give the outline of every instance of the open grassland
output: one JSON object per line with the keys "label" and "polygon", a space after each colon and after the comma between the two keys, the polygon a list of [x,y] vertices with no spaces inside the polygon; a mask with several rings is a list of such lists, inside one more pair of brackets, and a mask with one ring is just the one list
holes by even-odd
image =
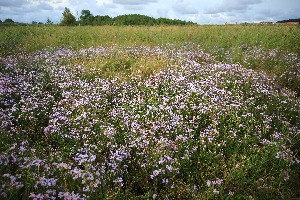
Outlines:
{"label": "open grassland", "polygon": [[129,46],[137,45],[152,46],[166,45],[166,43],[177,44],[181,44],[184,42],[190,42],[212,48],[216,47],[225,48],[235,48],[241,45],[246,45],[250,47],[258,46],[262,45],[265,49],[277,49],[300,54],[300,46],[299,48],[300,38],[299,34],[300,28],[298,25],[234,25],[220,26],[205,25],[201,26],[133,26],[125,26],[121,27],[117,26],[81,26],[73,27],[51,26],[46,26],[0,27],[1,45],[1,53],[8,53],[17,51],[19,46],[28,51],[39,50],[50,45],[54,46],[69,45],[76,49],[87,48],[93,46],[110,46],[114,44]]}
{"label": "open grassland", "polygon": [[294,199],[300,198],[300,179],[299,70],[299,26],[273,26],[202,26],[180,27],[68,27],[51,26],[31,27],[1,27],[0,73],[0,199]]}

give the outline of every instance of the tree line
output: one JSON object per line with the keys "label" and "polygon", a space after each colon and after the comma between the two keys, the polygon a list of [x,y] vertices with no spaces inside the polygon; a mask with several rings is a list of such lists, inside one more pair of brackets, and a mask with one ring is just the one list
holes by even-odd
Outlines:
{"label": "tree line", "polygon": [[196,25],[196,23],[190,21],[186,21],[175,19],[161,18],[155,19],[155,18],[144,15],[137,14],[133,14],[121,15],[113,18],[107,15],[103,16],[99,15],[94,16],[89,10],[83,10],[82,9],[80,18],[77,21],[75,17],[72,13],[69,8],[65,8],[64,12],[62,13],[63,17],[60,23],[60,25],[72,26],[73,25],[83,25],[81,26],[90,25],[94,26],[109,25],[151,25],[149,26],[158,25]]}
{"label": "tree line", "polygon": [[300,24],[300,18],[296,19],[292,19],[286,20],[277,21],[276,23],[280,23],[291,22],[299,22]]}
{"label": "tree line", "polygon": [[[62,17],[60,21],[59,25],[68,26],[74,26],[76,25],[85,26],[89,25],[93,26],[114,25],[145,25],[149,26],[158,25],[196,25],[197,23],[175,19],[161,18],[156,19],[145,15],[136,14],[132,14],[122,15],[115,17],[111,17],[107,15],[103,16],[99,15],[94,16],[89,10],[82,10],[81,15],[78,19],[72,14],[69,8],[65,7],[65,9],[62,14]],[[11,19],[6,19],[3,23],[0,19],[0,25],[4,26],[17,25],[29,25],[26,23],[21,23],[15,22]],[[55,24],[48,18],[45,24]],[[33,21],[32,22],[33,25],[39,24],[43,24],[45,23]]]}

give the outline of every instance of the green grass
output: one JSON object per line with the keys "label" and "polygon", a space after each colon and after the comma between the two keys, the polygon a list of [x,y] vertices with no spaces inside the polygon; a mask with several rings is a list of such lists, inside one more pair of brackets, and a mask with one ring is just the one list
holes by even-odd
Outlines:
{"label": "green grass", "polygon": [[94,27],[90,26],[74,27],[48,26],[32,27],[34,26],[14,27],[1,27],[1,33],[0,33],[2,45],[1,54],[10,52],[11,44],[22,47],[27,51],[39,50],[50,45],[54,46],[69,45],[76,49],[85,48],[92,46],[110,46],[114,44],[125,46],[139,45],[152,46],[163,45],[168,43],[175,44],[181,44],[185,42],[190,42],[212,48],[216,47],[228,49],[233,47],[237,47],[243,44],[251,47],[261,45],[267,49],[277,49],[300,54],[300,48],[298,44],[300,43],[299,26],[295,25],[281,26],[283,25],[239,25],[219,26],[206,25],[202,26],[186,26],[182,27],[174,26],[169,27],[157,26],[150,27],[144,26],[126,26],[122,27],[108,26],[100,26]]}

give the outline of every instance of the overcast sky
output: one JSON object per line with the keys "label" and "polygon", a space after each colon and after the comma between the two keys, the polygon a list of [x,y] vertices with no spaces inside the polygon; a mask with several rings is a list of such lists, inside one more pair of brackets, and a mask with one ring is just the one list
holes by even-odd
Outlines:
{"label": "overcast sky", "polygon": [[140,14],[150,16],[155,18],[164,17],[162,18],[178,19],[195,22],[199,24],[215,24],[252,22],[258,22],[262,21],[269,22],[275,22],[280,20],[289,19],[300,18],[300,0],[0,0],[0,20],[4,21],[5,19],[9,18],[16,22],[21,22],[30,23],[33,21],[45,23],[48,18],[55,23],[59,23],[62,17],[62,13],[67,6],[76,18],[79,18],[83,9],[88,10],[94,15],[108,15],[112,17],[125,14]]}

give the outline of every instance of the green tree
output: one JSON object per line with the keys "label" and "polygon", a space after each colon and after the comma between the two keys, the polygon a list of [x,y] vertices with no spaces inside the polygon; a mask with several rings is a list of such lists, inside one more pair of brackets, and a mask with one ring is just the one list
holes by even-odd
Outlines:
{"label": "green tree", "polygon": [[12,19],[8,18],[7,20],[6,18],[4,22],[7,23],[13,23],[14,21]]}
{"label": "green tree", "polygon": [[80,22],[79,20],[80,25],[93,25],[94,22],[95,24],[94,20],[95,22],[95,17],[93,16],[89,10],[83,10],[81,11]]}
{"label": "green tree", "polygon": [[65,9],[63,13],[62,12],[63,18],[61,20],[60,24],[63,25],[70,26],[75,24],[76,20],[75,16],[72,14],[69,8],[65,7]]}
{"label": "green tree", "polygon": [[276,23],[280,23],[291,22],[300,22],[300,18],[296,19],[292,19],[286,20],[277,21]]}
{"label": "green tree", "polygon": [[47,24],[53,24],[53,23],[48,17],[46,23]]}
{"label": "green tree", "polygon": [[109,16],[108,15],[102,16],[96,15],[98,16],[95,16],[93,23],[93,25],[109,25],[113,24],[113,19]]}
{"label": "green tree", "polygon": [[89,10],[82,10],[81,13],[80,20],[85,20],[90,17],[93,16]]}

